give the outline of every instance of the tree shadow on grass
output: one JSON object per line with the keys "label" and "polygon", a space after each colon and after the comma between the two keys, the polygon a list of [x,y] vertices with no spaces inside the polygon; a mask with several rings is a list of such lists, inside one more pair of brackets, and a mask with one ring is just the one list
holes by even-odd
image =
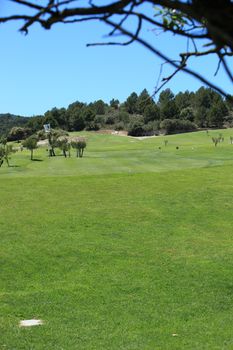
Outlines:
{"label": "tree shadow on grass", "polygon": [[41,162],[44,160],[35,158],[33,159],[32,160],[32,161]]}

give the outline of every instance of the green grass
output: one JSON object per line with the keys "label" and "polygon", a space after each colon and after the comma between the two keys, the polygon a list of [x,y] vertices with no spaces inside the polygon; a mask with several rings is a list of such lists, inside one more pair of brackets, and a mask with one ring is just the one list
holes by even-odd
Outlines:
{"label": "green grass", "polygon": [[[75,154],[69,159],[65,159],[61,156],[52,159],[48,158],[46,150],[43,146],[35,151],[34,156],[38,161],[30,162],[30,155],[28,151],[19,152],[13,155],[11,162],[12,167],[7,169],[6,165],[1,168],[1,177],[30,176],[53,176],[94,175],[132,173],[140,173],[157,172],[175,170],[183,168],[196,168],[220,165],[229,165],[233,164],[233,146],[229,142],[229,136],[233,134],[233,129],[219,131],[203,132],[192,133],[162,137],[155,137],[142,140],[135,139],[135,138],[111,135],[103,135],[92,133],[83,133],[87,138],[88,146],[83,159],[76,159]],[[225,137],[225,141],[216,147],[211,140],[211,137],[219,134],[220,131]],[[168,139],[168,147],[164,146],[164,139]],[[57,154],[61,153],[58,149]],[[175,149],[178,145],[179,149]]]}
{"label": "green grass", "polygon": [[[163,137],[144,140],[88,133],[88,147],[83,159],[57,157],[53,159],[46,158],[45,148],[36,150],[35,157],[43,161],[31,162],[27,150],[13,155],[10,163],[19,167],[0,168],[0,223],[2,255],[1,270],[1,349],[14,350],[44,350],[97,349],[126,350],[233,349],[233,240],[232,231],[233,223],[232,208],[233,186],[233,146],[228,143],[227,136],[233,134],[232,130],[225,130],[225,142],[215,148],[210,137],[205,132],[165,137],[169,140],[167,148],[163,146]],[[43,326],[28,328],[18,328],[19,320],[37,318],[45,321]]]}

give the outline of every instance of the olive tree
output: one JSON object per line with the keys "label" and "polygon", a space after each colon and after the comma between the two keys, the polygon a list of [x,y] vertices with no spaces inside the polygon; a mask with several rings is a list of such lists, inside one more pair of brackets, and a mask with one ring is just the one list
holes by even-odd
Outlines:
{"label": "olive tree", "polygon": [[71,139],[71,146],[75,149],[76,149],[77,154],[76,152],[77,157],[83,157],[84,150],[86,147],[86,139],[82,137],[75,137]]}
{"label": "olive tree", "polygon": [[31,151],[31,160],[33,160],[33,152],[37,147],[37,142],[38,140],[36,136],[34,135],[31,136],[25,140],[23,142],[23,146],[27,148],[27,149]]}
{"label": "olive tree", "polygon": [[5,143],[6,144],[2,143],[0,145],[0,168],[3,164],[5,160],[6,162],[9,168],[10,165],[9,162],[9,158],[10,154],[14,152],[15,151],[12,146],[13,145],[9,145]]}
{"label": "olive tree", "polygon": [[61,143],[59,147],[59,144],[58,139],[64,137],[68,136],[68,134],[65,130],[59,129],[51,129],[51,131],[47,133],[47,135],[49,146],[49,156],[55,156],[55,147],[57,147],[61,148],[60,146],[61,146],[62,143],[64,144],[64,142],[59,142]]}
{"label": "olive tree", "polygon": [[215,147],[219,144],[218,143],[222,142],[221,141],[221,138],[219,137],[212,137],[212,142],[214,143]]}
{"label": "olive tree", "polygon": [[69,158],[70,156],[70,148],[71,146],[69,140],[66,136],[62,136],[57,139],[57,145],[62,151],[65,158],[67,157],[67,152],[69,152]]}

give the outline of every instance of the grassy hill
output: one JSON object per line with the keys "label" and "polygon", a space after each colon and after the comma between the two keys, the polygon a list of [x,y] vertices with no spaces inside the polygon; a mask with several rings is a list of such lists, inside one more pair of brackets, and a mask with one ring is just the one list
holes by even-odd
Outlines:
{"label": "grassy hill", "polygon": [[[74,150],[71,158],[66,159],[61,156],[53,158],[49,158],[45,147],[38,148],[34,153],[37,161],[31,162],[29,154],[26,150],[18,153],[12,156],[11,168],[3,167],[1,170],[1,177],[6,176],[32,176],[97,175],[122,173],[126,174],[131,173],[136,173],[157,172],[211,166],[232,164],[233,145],[229,143],[229,136],[233,136],[233,129],[210,131],[207,135],[206,131],[176,135],[145,138],[141,138],[126,137],[114,135],[103,135],[92,132],[72,133],[87,137],[87,148],[85,151],[83,159],[76,159]],[[211,139],[221,133],[226,139],[215,148]],[[168,144],[165,148],[164,140],[168,140]],[[61,151],[57,150],[57,154],[62,155]]]}
{"label": "grassy hill", "polygon": [[[0,169],[1,184],[0,191],[0,225],[2,249],[1,275],[2,297],[0,322],[2,338],[1,343],[2,349],[84,349],[133,349],[178,349],[232,349],[233,295],[232,269],[233,265],[232,208],[233,184],[233,146],[228,142],[233,133],[231,129],[221,131],[203,132],[162,137],[155,137],[141,140],[113,135],[100,135],[93,133],[84,133],[88,140],[88,146],[83,159],[58,157],[48,158],[44,147],[35,151],[36,161],[30,161],[29,151],[19,152],[11,157],[11,169],[4,166]],[[19,320],[33,318],[43,319],[43,327],[19,328]],[[220,132],[226,140],[215,148],[210,138]],[[164,147],[164,139],[168,140],[168,146]]]}

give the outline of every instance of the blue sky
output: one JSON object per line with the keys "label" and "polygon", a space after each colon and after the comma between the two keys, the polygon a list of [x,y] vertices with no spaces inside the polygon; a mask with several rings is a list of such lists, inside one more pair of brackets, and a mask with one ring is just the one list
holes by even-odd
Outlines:
{"label": "blue sky", "polygon": [[[132,91],[139,93],[145,88],[152,94],[159,75],[161,61],[150,52],[136,44],[125,47],[95,47],[87,48],[86,44],[92,42],[100,42],[109,29],[104,25],[99,23],[90,23],[71,25],[56,25],[49,32],[36,25],[32,27],[27,37],[18,32],[19,23],[8,23],[0,26],[0,42],[1,46],[0,65],[1,73],[0,96],[0,113],[10,113],[28,116],[42,114],[54,107],[66,107],[71,103],[77,100],[86,102],[90,102],[99,99],[109,102],[113,98],[118,98],[122,103]],[[156,37],[149,27],[144,27],[144,36],[167,54],[171,56],[185,50],[186,44],[185,40],[178,40],[171,35],[163,34]],[[233,94],[232,85],[221,69],[215,79],[214,74],[216,68],[216,61],[209,57],[193,63],[193,67],[231,94]],[[180,72],[167,86],[175,93],[186,90],[195,91],[203,84],[186,74]],[[171,70],[165,65],[163,74],[168,76]]]}

